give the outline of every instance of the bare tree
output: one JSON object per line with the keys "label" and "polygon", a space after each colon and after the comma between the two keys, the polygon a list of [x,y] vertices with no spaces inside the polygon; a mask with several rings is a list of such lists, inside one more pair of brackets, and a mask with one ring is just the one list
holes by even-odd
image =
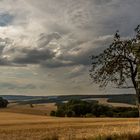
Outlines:
{"label": "bare tree", "polygon": [[114,37],[114,39],[112,43],[108,48],[104,50],[105,51],[97,56],[92,56],[92,63],[90,73],[90,75],[94,82],[100,85],[100,87],[105,87],[109,84],[108,83],[112,82],[118,86],[118,87],[123,86],[124,86],[125,83],[127,86],[127,81],[132,81],[132,86],[135,88],[137,100],[137,103],[139,111],[140,113],[140,86],[138,80],[140,80],[140,79],[137,79],[138,73],[138,68],[140,64],[140,26],[139,24],[135,30],[135,34],[136,33],[134,37],[129,39],[124,38],[124,39],[120,37],[119,31],[117,31]]}

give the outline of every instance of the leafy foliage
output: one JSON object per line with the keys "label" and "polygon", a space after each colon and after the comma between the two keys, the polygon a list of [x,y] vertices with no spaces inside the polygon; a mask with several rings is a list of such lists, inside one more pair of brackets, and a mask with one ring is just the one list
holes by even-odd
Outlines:
{"label": "leafy foliage", "polygon": [[8,101],[7,100],[2,98],[1,96],[0,99],[0,108],[4,108],[7,107],[8,103]]}
{"label": "leafy foliage", "polygon": [[114,107],[101,104],[96,103],[94,102],[90,102],[78,100],[74,100],[74,99],[66,103],[57,104],[57,111],[52,111],[50,115],[52,116],[63,117],[67,116],[68,117],[138,117],[138,110],[136,108],[126,107]]}
{"label": "leafy foliage", "polygon": [[118,86],[122,86],[122,85],[127,83],[127,79],[131,79],[132,82],[135,89],[137,88],[136,78],[138,66],[138,62],[139,63],[137,54],[134,52],[135,46],[136,43],[137,45],[140,41],[140,27],[139,24],[135,30],[136,34],[134,38],[130,39],[122,39],[120,36],[118,30],[116,33],[114,37],[114,39],[112,43],[109,47],[110,48],[105,49],[104,52],[97,56],[92,56],[92,67],[90,71],[90,75],[94,82],[95,82],[101,86],[99,87],[105,87],[110,82],[112,82]]}

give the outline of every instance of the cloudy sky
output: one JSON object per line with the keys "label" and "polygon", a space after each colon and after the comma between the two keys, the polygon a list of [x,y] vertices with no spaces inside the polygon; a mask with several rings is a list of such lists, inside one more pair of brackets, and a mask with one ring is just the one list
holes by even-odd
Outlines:
{"label": "cloudy sky", "polygon": [[140,0],[67,0],[0,0],[0,94],[43,95],[73,94],[90,94],[127,93],[127,92],[131,93],[134,91],[120,90],[114,89],[112,85],[104,90],[98,89],[98,86],[91,82],[89,75],[89,67],[90,61],[89,57],[93,54],[97,54],[100,52],[111,43],[112,37],[115,31],[119,29],[122,35],[126,37],[133,35],[133,30],[140,22]]}

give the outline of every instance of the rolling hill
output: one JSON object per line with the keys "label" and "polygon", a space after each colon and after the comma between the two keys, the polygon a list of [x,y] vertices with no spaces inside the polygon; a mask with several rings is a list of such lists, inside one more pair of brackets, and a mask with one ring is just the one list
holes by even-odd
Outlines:
{"label": "rolling hill", "polygon": [[70,95],[54,96],[30,96],[14,95],[0,95],[2,97],[8,100],[10,101],[8,102],[13,102],[21,104],[33,104],[50,103],[55,103],[69,101],[67,100],[73,99],[90,100],[104,99],[103,98],[107,99],[107,102],[114,103],[124,103],[132,105],[135,105],[136,103],[136,99],[134,94],[118,94],[116,95]]}

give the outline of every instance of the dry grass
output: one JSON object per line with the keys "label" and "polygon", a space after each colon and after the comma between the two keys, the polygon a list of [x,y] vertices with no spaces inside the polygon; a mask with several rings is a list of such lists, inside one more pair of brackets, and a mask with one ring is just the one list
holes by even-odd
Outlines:
{"label": "dry grass", "polygon": [[118,103],[112,102],[108,102],[108,98],[89,98],[89,100],[97,100],[100,104],[111,105],[115,107],[136,107],[136,105],[133,105],[125,103]]}
{"label": "dry grass", "polygon": [[116,134],[105,136],[99,136],[96,138],[94,139],[97,140],[140,140],[140,132],[134,132],[132,133],[126,133],[120,134]]}
{"label": "dry grass", "polygon": [[49,115],[52,110],[56,110],[57,108],[55,105],[55,103],[37,104],[33,104],[33,107],[30,106],[30,104],[22,105],[21,105],[14,103],[10,103],[7,108],[3,109],[1,109],[1,112],[6,112],[19,113],[26,114],[41,115]]}
{"label": "dry grass", "polygon": [[138,119],[135,119],[131,118],[127,119],[121,118],[123,119],[111,118],[59,118],[43,116],[35,115],[28,115],[15,113],[5,112],[0,112],[0,131],[1,137],[0,135],[0,140],[58,140],[56,139],[63,140],[68,140],[83,139],[94,138],[100,135],[102,136],[107,135],[119,134],[120,135],[124,133],[136,133],[138,130]]}

